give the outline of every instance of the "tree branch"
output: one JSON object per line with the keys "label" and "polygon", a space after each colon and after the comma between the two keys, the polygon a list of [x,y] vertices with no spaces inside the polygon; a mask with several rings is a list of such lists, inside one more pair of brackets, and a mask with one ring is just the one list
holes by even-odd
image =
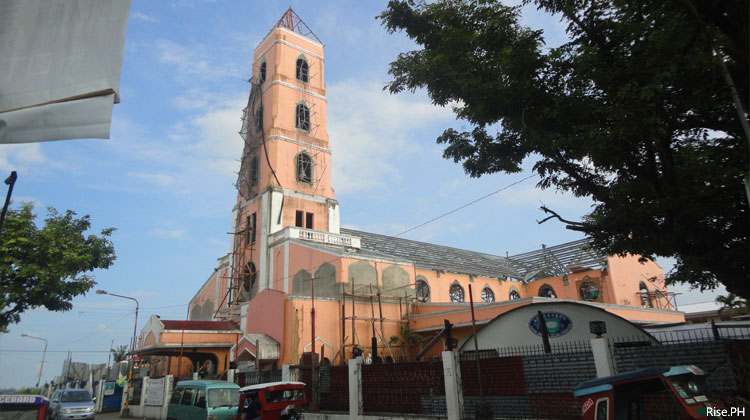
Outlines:
{"label": "tree branch", "polygon": [[539,208],[546,213],[552,214],[541,221],[536,220],[539,225],[545,222],[550,219],[555,218],[567,225],[566,228],[572,230],[583,232],[587,232],[591,229],[591,225],[585,223],[572,221],[562,218],[560,215],[543,205]]}

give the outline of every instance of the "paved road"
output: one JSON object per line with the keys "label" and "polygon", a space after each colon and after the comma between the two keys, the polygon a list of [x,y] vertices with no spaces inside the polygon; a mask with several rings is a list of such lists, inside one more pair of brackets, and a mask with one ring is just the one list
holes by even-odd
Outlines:
{"label": "paved road", "polygon": [[96,414],[96,420],[121,420],[120,413],[118,412],[107,412],[105,413],[100,413]]}

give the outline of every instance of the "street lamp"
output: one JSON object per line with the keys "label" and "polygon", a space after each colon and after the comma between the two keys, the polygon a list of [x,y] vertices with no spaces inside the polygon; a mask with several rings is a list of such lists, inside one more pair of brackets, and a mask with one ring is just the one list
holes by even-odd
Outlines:
{"label": "street lamp", "polygon": [[137,299],[127,296],[110,293],[104,290],[98,289],[95,293],[99,295],[108,295],[128,299],[135,301],[136,305],[135,315],[135,319],[132,344],[131,349],[131,358],[129,364],[128,385],[126,391],[126,398],[125,407],[122,413],[122,416],[129,416],[129,400],[132,378],[135,353],[136,339],[137,328],[137,324],[139,305]]}
{"label": "street lamp", "polygon": [[38,375],[38,379],[36,384],[36,388],[39,388],[40,383],[46,356],[47,347],[48,343],[46,339],[25,334],[21,334],[22,337],[36,339],[44,341],[45,343],[42,361],[40,367]]}

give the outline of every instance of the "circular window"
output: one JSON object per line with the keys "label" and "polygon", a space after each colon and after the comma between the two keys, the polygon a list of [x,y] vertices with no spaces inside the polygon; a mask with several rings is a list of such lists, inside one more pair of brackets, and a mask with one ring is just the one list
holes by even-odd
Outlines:
{"label": "circular window", "polygon": [[495,297],[494,293],[489,287],[485,287],[484,289],[483,287],[481,294],[482,302],[493,302],[495,301]]}
{"label": "circular window", "polygon": [[553,288],[545,283],[539,290],[538,296],[543,297],[552,298],[556,298],[557,296]]}
{"label": "circular window", "polygon": [[516,290],[511,290],[509,294],[509,300],[513,300],[520,299],[520,295],[518,291]]}
{"label": "circular window", "polygon": [[416,294],[418,301],[423,302],[427,302],[429,299],[429,287],[426,281],[420,279],[416,281]]}
{"label": "circular window", "polygon": [[581,299],[589,301],[593,301],[598,300],[600,292],[599,287],[592,281],[584,281],[579,288],[579,292]]}
{"label": "circular window", "polygon": [[464,302],[464,290],[458,283],[451,285],[450,289],[449,290],[449,294],[451,302]]}

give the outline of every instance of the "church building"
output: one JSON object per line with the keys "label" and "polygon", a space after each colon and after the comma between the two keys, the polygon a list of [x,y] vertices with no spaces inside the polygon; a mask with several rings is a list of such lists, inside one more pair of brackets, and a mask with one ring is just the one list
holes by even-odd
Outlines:
{"label": "church building", "polygon": [[[346,138],[329,139],[327,129],[324,45],[290,8],[253,51],[251,85],[241,131],[244,144],[237,183],[237,199],[231,212],[232,230],[230,252],[219,258],[217,265],[190,302],[189,321],[150,320],[140,337],[143,355],[191,357],[180,369],[192,369],[204,359],[219,375],[234,361],[244,370],[267,370],[298,363],[303,354],[313,351],[337,365],[361,351],[366,358],[410,358],[420,350],[404,339],[404,331],[422,335],[426,343],[443,329],[446,318],[453,326],[452,335],[458,339],[471,333],[471,301],[479,326],[514,308],[541,302],[582,302],[641,325],[684,321],[664,283],[663,270],[654,262],[638,263],[638,256],[605,256],[590,248],[586,239],[510,256],[498,256],[341,227],[340,204],[335,197],[331,176],[331,142],[346,142]],[[175,374],[175,361],[164,368]],[[182,328],[182,343],[175,342]]]}

